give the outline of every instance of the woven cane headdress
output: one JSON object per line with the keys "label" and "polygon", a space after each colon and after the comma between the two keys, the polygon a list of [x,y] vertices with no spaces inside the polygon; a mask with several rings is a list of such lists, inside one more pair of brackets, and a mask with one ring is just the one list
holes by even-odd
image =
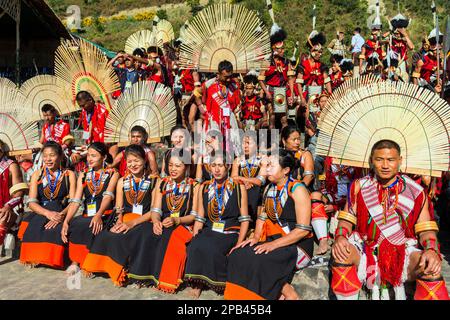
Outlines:
{"label": "woven cane headdress", "polygon": [[44,104],[49,104],[55,107],[55,108],[61,116],[78,110],[72,102],[72,97],[70,93],[64,85],[65,83],[55,76],[49,75],[38,75],[24,82],[20,89],[21,93],[25,96],[27,106],[31,107],[33,115],[37,115],[36,121],[41,119],[41,109]]}
{"label": "woven cane headdress", "polygon": [[111,142],[124,143],[130,140],[129,136],[130,130],[134,125],[139,125],[145,128],[149,134],[149,138],[156,138],[170,135],[170,130],[176,123],[176,109],[170,88],[158,83],[152,81],[150,82],[138,82],[120,96],[110,113],[106,123],[105,132],[105,142]]}
{"label": "woven cane headdress", "polygon": [[157,41],[162,43],[162,44],[171,42],[174,38],[174,31],[171,23],[168,21],[164,19],[160,19],[156,16],[155,16],[153,28],[153,31],[156,35]]}
{"label": "woven cane headdress", "polygon": [[32,119],[36,117],[25,103],[26,100],[14,83],[5,78],[0,78],[0,140],[6,144],[6,150],[11,156],[13,151],[26,150],[32,148],[35,142],[39,140],[37,122]]}
{"label": "woven cane headdress", "polygon": [[134,33],[127,38],[125,45],[124,51],[129,54],[132,54],[135,49],[140,48],[147,50],[148,47],[157,47],[162,48],[163,43],[162,39],[158,39],[156,32],[145,29],[144,30],[140,30]]}
{"label": "woven cane headdress", "polygon": [[97,47],[83,40],[64,40],[57,49],[55,55],[55,74],[63,83],[65,88],[70,88],[72,103],[76,104],[75,98],[79,91],[88,91],[96,101],[100,100],[105,105],[107,109],[111,109],[112,105],[109,95],[120,88],[119,80],[113,68],[109,66],[107,58]]}
{"label": "woven cane headdress", "polygon": [[268,58],[270,55],[270,48],[269,35],[254,11],[251,11],[242,6],[225,3],[210,5],[196,15],[194,19],[189,23],[189,27],[183,31],[183,39],[190,39],[189,42],[182,43],[179,58],[181,68],[190,69],[198,69],[203,72],[217,72],[218,63],[226,59],[233,64],[234,71],[238,73],[245,73],[252,69],[262,70],[268,67]]}
{"label": "woven cane headdress", "polygon": [[371,149],[376,142],[383,139],[391,139],[400,145],[403,158],[401,170],[407,173],[436,176],[440,176],[442,171],[449,170],[450,109],[448,104],[432,91],[411,84],[400,82],[371,82],[374,77],[363,77],[348,81],[334,92],[330,98],[320,119],[319,128],[320,132],[316,150],[319,155],[333,157],[336,163],[353,166],[368,168]]}

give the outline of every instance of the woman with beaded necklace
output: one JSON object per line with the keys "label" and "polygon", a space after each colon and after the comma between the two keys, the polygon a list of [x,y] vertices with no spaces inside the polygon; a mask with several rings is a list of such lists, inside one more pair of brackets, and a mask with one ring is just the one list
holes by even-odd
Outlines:
{"label": "woman with beaded necklace", "polygon": [[[104,224],[112,211],[115,190],[119,177],[119,173],[114,169],[106,168],[105,164],[110,163],[111,157],[105,144],[100,142],[94,142],[88,147],[87,160],[89,168],[80,174],[78,178],[76,193],[63,224],[61,235],[64,242],[69,244],[69,256],[73,266],[82,265],[87,254],[90,246],[95,236],[101,232]],[[83,215],[73,218],[82,202],[84,205]],[[70,272],[75,272],[75,269]]]}
{"label": "woman with beaded necklace", "polygon": [[248,214],[247,193],[244,185],[240,185],[228,176],[228,168],[223,154],[217,154],[210,161],[212,179],[203,183],[199,191],[198,214],[195,219],[193,238],[187,249],[187,259],[184,280],[192,287],[191,294],[197,299],[200,295],[202,289],[209,288],[221,295],[224,291],[227,272],[227,256],[232,248],[240,244],[245,239],[251,218]]}
{"label": "woman with beaded necklace", "polygon": [[64,219],[68,211],[68,199],[73,199],[75,195],[76,179],[73,171],[62,168],[61,164],[64,156],[63,151],[61,146],[55,142],[51,141],[44,144],[42,151],[44,168],[33,173],[30,183],[30,187],[28,203],[29,208],[33,212],[27,219],[23,221],[19,233],[19,237],[22,241],[20,257],[20,262],[27,265],[33,266],[41,264],[56,268],[64,268],[64,255],[66,247],[61,238],[61,232]]}
{"label": "woman with beaded necklace", "polygon": [[267,167],[268,178],[271,183],[266,188],[263,197],[263,206],[260,211],[253,237],[241,243],[230,255],[228,261],[228,273],[224,299],[286,299],[293,300],[298,299],[298,295],[290,284],[296,271],[307,266],[313,254],[313,243],[311,222],[311,204],[309,194],[303,184],[291,178],[290,173],[294,166],[295,161],[292,155],[284,150],[280,150],[279,155],[271,155]]}
{"label": "woman with beaded necklace", "polygon": [[125,150],[125,156],[129,173],[126,176],[119,179],[116,188],[116,203],[115,212],[117,220],[114,225],[109,230],[105,229],[96,236],[81,268],[86,272],[91,273],[107,273],[115,285],[122,286],[125,282],[129,258],[133,255],[133,248],[127,240],[127,232],[135,222],[139,218],[150,210],[155,191],[155,187],[158,177],[154,175],[146,175],[146,155],[142,146],[136,145],[130,145]]}
{"label": "woman with beaded necklace", "polygon": [[184,163],[188,161],[191,154],[185,149],[173,149],[169,156],[167,164],[169,175],[159,181],[155,188],[155,195],[151,211],[133,221],[130,226],[114,228],[113,232],[122,232],[127,229],[128,235],[127,241],[132,249],[128,271],[128,278],[139,285],[154,285],[159,289],[169,293],[174,293],[182,282],[186,257],[186,246],[192,237],[192,228],[198,204],[197,200],[199,185],[194,179],[187,177],[188,165]]}

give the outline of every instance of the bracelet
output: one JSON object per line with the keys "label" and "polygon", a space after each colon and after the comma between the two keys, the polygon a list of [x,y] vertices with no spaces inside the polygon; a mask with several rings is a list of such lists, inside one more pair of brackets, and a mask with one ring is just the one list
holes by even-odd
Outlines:
{"label": "bracelet", "polygon": [[348,235],[350,232],[347,228],[343,227],[338,227],[335,232],[335,238],[336,240],[338,236],[343,236],[347,238],[348,240]]}
{"label": "bracelet", "polygon": [[295,224],[295,228],[311,232],[313,230],[312,226],[301,224]]}
{"label": "bracelet", "polygon": [[196,87],[200,87],[201,86],[201,82],[197,81],[195,82],[194,83],[195,88]]}
{"label": "bracelet", "polygon": [[81,205],[82,204],[82,200],[80,199],[74,198],[70,198],[68,201],[68,203],[77,203]]}
{"label": "bracelet", "polygon": [[31,203],[39,203],[39,200],[35,198],[28,198],[28,200],[26,202],[27,206],[28,205]]}
{"label": "bracelet", "polygon": [[13,209],[22,202],[22,197],[17,197],[10,199],[4,206],[8,205],[11,209]]}
{"label": "bracelet", "polygon": [[196,178],[195,181],[201,184],[203,181],[203,179],[201,178]]}
{"label": "bracelet", "polygon": [[414,227],[415,233],[416,234],[420,234],[418,233],[429,231],[433,231],[438,232],[439,230],[439,229],[436,222],[434,221],[423,221],[425,222],[416,223]]}
{"label": "bracelet", "polygon": [[105,191],[101,194],[104,196],[111,196],[112,200],[116,199],[115,198],[115,196],[113,192],[109,191]]}
{"label": "bracelet", "polygon": [[295,81],[295,83],[300,84],[304,84],[304,79],[298,79],[298,77]]}
{"label": "bracelet", "polygon": [[328,77],[324,79],[324,84],[326,84],[330,82],[331,81],[330,77]]}
{"label": "bracelet", "polygon": [[361,54],[357,57],[360,59],[366,60],[364,59],[366,58],[365,55]]}
{"label": "bracelet", "polygon": [[439,254],[440,252],[440,248],[439,243],[437,239],[426,239],[428,240],[424,240],[421,244],[424,250],[433,250],[437,253]]}
{"label": "bracelet", "polygon": [[413,78],[420,78],[421,74],[418,72],[413,72],[412,75]]}
{"label": "bracelet", "polygon": [[240,216],[239,215],[238,220],[240,223],[244,222],[253,220],[251,218],[251,216],[247,215],[245,216]]}
{"label": "bracelet", "polygon": [[352,214],[348,212],[344,211],[339,211],[337,219],[342,220],[344,220],[351,223],[351,224],[356,225],[357,221],[357,218]]}
{"label": "bracelet", "polygon": [[202,217],[198,216],[196,216],[194,220],[201,223],[205,224],[206,223],[206,219]]}
{"label": "bracelet", "polygon": [[153,60],[149,59],[147,65],[147,67],[150,67],[154,65],[154,64]]}
{"label": "bracelet", "polygon": [[194,216],[198,216],[198,212],[194,210],[191,210],[189,214]]}
{"label": "bracelet", "polygon": [[266,216],[262,216],[260,215],[256,218],[264,222],[268,219],[267,218]]}
{"label": "bracelet", "polygon": [[161,217],[163,214],[162,209],[154,207],[149,211],[154,212],[160,215]]}
{"label": "bracelet", "polygon": [[194,96],[198,98],[202,97],[202,93],[200,88],[196,87],[193,91]]}
{"label": "bracelet", "polygon": [[261,181],[261,182],[263,186],[266,182],[266,179],[262,176],[260,175],[259,174],[256,178]]}
{"label": "bracelet", "polygon": [[180,223],[181,222],[179,217],[178,217],[173,220],[175,220],[174,223],[175,226],[178,226]]}
{"label": "bracelet", "polygon": [[120,214],[124,212],[124,207],[114,207],[114,208],[116,212],[116,213]]}

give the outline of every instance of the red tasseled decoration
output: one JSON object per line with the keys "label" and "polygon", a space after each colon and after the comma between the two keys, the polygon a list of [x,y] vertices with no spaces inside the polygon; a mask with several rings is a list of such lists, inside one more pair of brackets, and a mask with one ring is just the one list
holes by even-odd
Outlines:
{"label": "red tasseled decoration", "polygon": [[380,272],[381,284],[384,285],[387,283],[389,283],[394,286],[398,286],[402,284],[401,279],[404,265],[405,257],[405,245],[401,245],[397,246],[390,243],[388,240],[384,239],[381,243],[379,247],[378,260],[378,264]]}

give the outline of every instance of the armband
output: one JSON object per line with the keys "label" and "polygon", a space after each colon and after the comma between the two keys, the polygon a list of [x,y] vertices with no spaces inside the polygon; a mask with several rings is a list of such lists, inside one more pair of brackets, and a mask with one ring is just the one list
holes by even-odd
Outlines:
{"label": "armband", "polygon": [[151,210],[149,211],[154,212],[160,215],[161,217],[163,213],[162,210],[162,209],[154,207],[155,208],[151,208]]}
{"label": "armband", "polygon": [[291,70],[288,70],[287,73],[288,78],[290,76],[295,76],[295,71]]}
{"label": "armband", "polygon": [[326,84],[330,82],[331,81],[330,77],[328,77],[324,79],[324,84]]}
{"label": "armband", "polygon": [[302,230],[303,230],[311,232],[313,230],[312,226],[310,226],[302,224],[295,224],[295,228]]}
{"label": "armband", "polygon": [[147,67],[152,67],[154,64],[153,60],[149,59],[147,65]]}
{"label": "armband", "polygon": [[413,78],[420,78],[421,74],[418,72],[413,72],[412,75]]}
{"label": "armband", "polygon": [[352,214],[348,212],[344,211],[339,211],[337,219],[346,221],[354,225],[356,225],[357,221],[357,218]]}
{"label": "armband", "polygon": [[239,216],[238,218],[238,221],[241,223],[248,221],[249,221],[253,220],[251,218],[251,216],[247,215],[243,216]]}
{"label": "armband", "polygon": [[416,234],[423,233],[421,232],[433,231],[438,232],[439,230],[439,229],[436,222],[434,221],[423,221],[425,222],[420,222],[415,224],[414,229]]}
{"label": "armband", "polygon": [[198,98],[202,97],[202,92],[200,88],[196,87],[193,91],[194,96]]}
{"label": "armband", "polygon": [[201,178],[196,178],[195,181],[201,184],[203,181],[203,179]]}
{"label": "armband", "polygon": [[366,59],[365,55],[361,54],[357,57],[360,59],[366,60],[364,59]]}
{"label": "armband", "polygon": [[196,216],[194,220],[201,223],[205,224],[206,223],[206,219],[202,217],[198,216]]}
{"label": "armband", "polygon": [[194,83],[195,88],[196,87],[200,87],[201,86],[201,82],[197,81],[195,82]]}
{"label": "armband", "polygon": [[259,81],[264,81],[266,78],[266,76],[264,75],[259,75],[258,78]]}
{"label": "armband", "polygon": [[315,175],[314,172],[315,171],[304,171],[303,174],[303,176],[310,175]]}
{"label": "armband", "polygon": [[113,201],[115,198],[115,196],[113,192],[109,191],[104,191],[102,195],[105,196],[110,196],[112,199]]}
{"label": "armband", "polygon": [[20,191],[24,191],[29,189],[28,184],[26,183],[18,183],[14,185],[9,189],[9,194],[12,195],[17,192]]}
{"label": "armband", "polygon": [[300,84],[304,85],[302,84],[304,84],[304,79],[302,78],[303,79],[298,79],[298,77],[295,81],[295,83]]}

